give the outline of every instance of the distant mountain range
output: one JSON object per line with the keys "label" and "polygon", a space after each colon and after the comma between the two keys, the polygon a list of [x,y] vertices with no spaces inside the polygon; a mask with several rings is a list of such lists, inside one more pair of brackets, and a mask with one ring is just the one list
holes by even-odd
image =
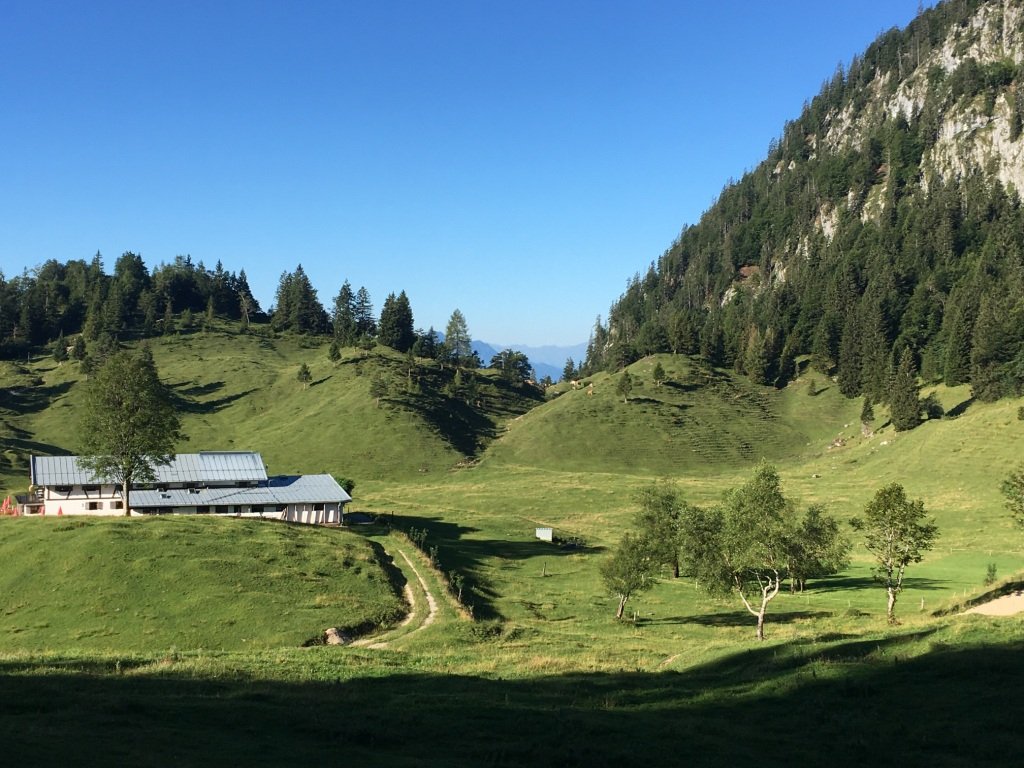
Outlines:
{"label": "distant mountain range", "polygon": [[578,366],[586,355],[587,346],[586,342],[568,346],[547,345],[536,347],[516,344],[500,345],[477,340],[473,340],[472,349],[478,354],[485,365],[489,363],[492,357],[504,349],[511,349],[525,354],[534,368],[538,379],[542,379],[546,376],[550,376],[552,380],[557,382],[561,377],[567,359],[572,358]]}

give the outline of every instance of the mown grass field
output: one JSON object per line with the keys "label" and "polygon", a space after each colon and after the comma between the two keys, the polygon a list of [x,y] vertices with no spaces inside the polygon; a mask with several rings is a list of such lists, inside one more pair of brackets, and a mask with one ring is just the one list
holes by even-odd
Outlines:
{"label": "mown grass field", "polygon": [[337,530],[306,530],[270,521],[171,517],[141,519],[50,518],[5,520],[0,541],[0,593],[6,597],[0,619],[0,647],[76,652],[158,649],[208,649],[237,651],[302,645],[333,625],[352,631],[398,619],[405,607],[392,588],[379,551],[363,538]]}
{"label": "mown grass field", "polygon": [[[670,381],[655,388],[647,359],[630,369],[639,384],[626,404],[615,393],[615,376],[595,375],[593,393],[566,391],[545,403],[503,399],[497,384],[468,412],[439,393],[425,369],[417,386],[399,386],[379,405],[369,396],[369,378],[383,367],[402,383],[402,359],[348,350],[339,366],[328,363],[325,349],[286,339],[196,334],[153,347],[161,374],[183,400],[188,449],[259,449],[274,472],[331,472],[356,479],[354,508],[378,513],[395,527],[424,529],[439,562],[431,584],[440,597],[446,572],[464,575],[475,621],[448,609],[437,623],[382,648],[300,648],[312,627],[357,626],[394,607],[397,596],[365,567],[390,540],[383,527],[329,532],[231,520],[88,521],[0,520],[4,612],[0,619],[0,734],[16,764],[278,764],[327,760],[356,764],[421,765],[803,764],[860,765],[881,754],[909,765],[1014,765],[1024,760],[1017,738],[1024,620],[940,614],[982,594],[989,563],[1007,580],[1024,572],[1024,533],[1010,525],[998,483],[1023,457],[1019,401],[973,404],[966,389],[937,392],[951,416],[896,435],[880,412],[872,435],[861,433],[858,402],[844,400],[821,374],[811,395],[806,376],[781,391],[757,387],[721,371],[707,375],[682,358],[661,357]],[[596,568],[631,523],[638,489],[666,478],[693,504],[713,504],[763,457],[778,465],[786,492],[801,507],[817,501],[844,521],[857,514],[878,487],[897,480],[935,516],[941,530],[937,548],[910,570],[895,629],[884,623],[884,592],[872,582],[867,551],[855,546],[850,569],[772,602],[763,645],[739,600],[708,599],[688,579],[666,579],[627,605],[635,621],[616,623]],[[25,487],[19,463],[30,450],[75,450],[66,426],[74,420],[77,375],[72,365],[40,361],[2,370],[3,483],[7,490]],[[582,548],[562,549],[534,538],[540,524],[585,541]],[[315,384],[304,390],[294,378],[301,361],[311,366]],[[477,445],[479,462],[458,468],[468,445]]]}

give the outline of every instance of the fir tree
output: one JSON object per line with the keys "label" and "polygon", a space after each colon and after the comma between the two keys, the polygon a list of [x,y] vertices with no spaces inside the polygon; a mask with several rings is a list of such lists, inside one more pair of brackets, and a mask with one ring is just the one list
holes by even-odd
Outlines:
{"label": "fir tree", "polygon": [[891,421],[897,431],[904,431],[912,429],[920,423],[921,405],[920,401],[916,367],[913,354],[909,348],[904,348],[890,386],[889,400]]}

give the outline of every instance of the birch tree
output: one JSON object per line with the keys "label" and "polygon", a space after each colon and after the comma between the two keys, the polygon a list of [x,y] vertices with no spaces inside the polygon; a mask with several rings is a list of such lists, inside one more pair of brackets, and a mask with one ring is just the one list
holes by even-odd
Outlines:
{"label": "birch tree", "polygon": [[692,507],[685,508],[680,518],[682,559],[685,571],[696,578],[699,585],[712,594],[732,594],[738,597],[745,608],[756,619],[756,639],[764,640],[764,626],[769,603],[779,594],[782,582],[787,576],[796,534],[792,505],[783,494],[779,476],[775,468],[767,464],[760,464],[749,482],[728,492],[720,507],[708,510]]}
{"label": "birch tree", "polygon": [[893,483],[878,490],[865,509],[864,517],[851,520],[852,527],[865,535],[864,544],[876,561],[873,572],[876,579],[885,586],[887,594],[887,618],[890,624],[897,623],[894,610],[897,598],[903,587],[905,573],[908,565],[922,561],[924,553],[932,548],[938,533],[937,526],[926,515],[922,499],[909,501],[901,484]]}

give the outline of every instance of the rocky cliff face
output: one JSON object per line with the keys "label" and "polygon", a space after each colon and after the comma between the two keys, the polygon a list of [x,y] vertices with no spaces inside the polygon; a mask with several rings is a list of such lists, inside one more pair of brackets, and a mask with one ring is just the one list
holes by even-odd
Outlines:
{"label": "rocky cliff face", "polygon": [[[1013,123],[1018,119],[1018,86],[1005,73],[1002,80],[991,81],[1012,66],[1024,65],[1024,5],[1018,0],[997,0],[980,6],[967,22],[954,24],[947,30],[940,44],[922,55],[923,42],[909,35],[896,70],[877,74],[861,98],[827,115],[823,123],[825,130],[819,151],[861,150],[872,129],[887,119],[901,118],[910,123],[931,118],[936,140],[923,154],[919,165],[925,187],[940,181],[961,180],[973,173],[983,173],[1020,192],[1024,190],[1024,135]],[[950,98],[951,79],[960,71],[964,80],[971,76],[963,68],[971,68],[984,87],[981,92]],[[867,206],[865,216],[878,215],[877,207]],[[920,27],[927,27],[927,21],[918,20]],[[885,189],[872,197],[875,202]]]}

